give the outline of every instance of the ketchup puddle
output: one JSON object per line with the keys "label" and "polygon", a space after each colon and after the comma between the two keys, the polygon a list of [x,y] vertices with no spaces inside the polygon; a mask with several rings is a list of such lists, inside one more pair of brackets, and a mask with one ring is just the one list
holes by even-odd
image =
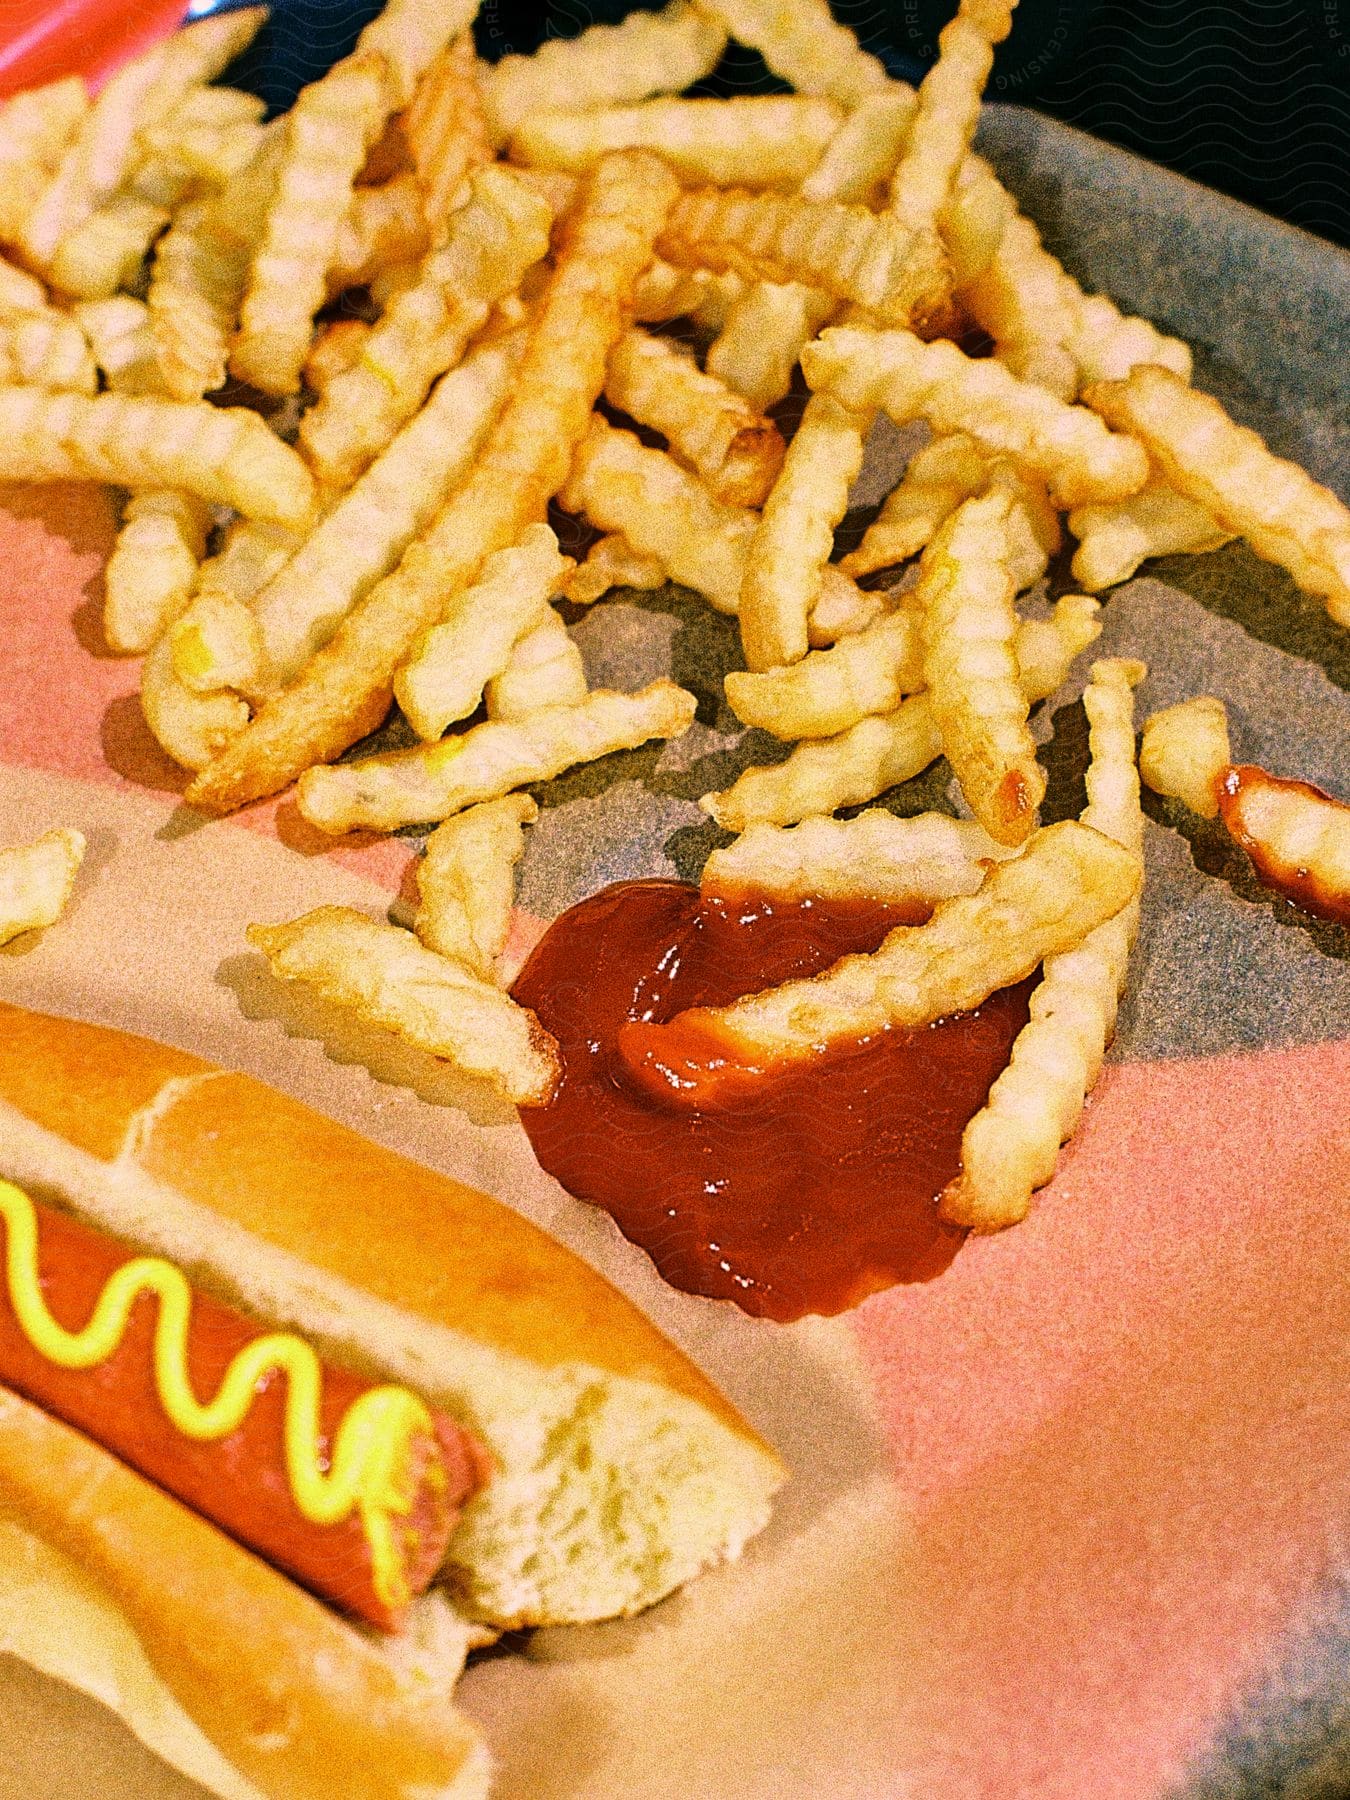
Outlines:
{"label": "ketchup puddle", "polygon": [[748,1313],[788,1323],[809,1313],[835,1315],[888,1285],[932,1279],[950,1265],[966,1234],[938,1220],[936,1198],[958,1171],[961,1133],[1005,1065],[1027,1014],[1034,978],[991,996],[979,1009],[916,1031],[889,1031],[769,1077],[757,1097],[702,1114],[660,1109],[625,1081],[615,1042],[620,1026],[631,1019],[665,1022],[688,1006],[721,1004],[784,980],[817,974],[845,954],[874,951],[895,925],[920,922],[926,913],[873,903],[708,897],[684,882],[646,881],[613,885],[562,914],[536,947],[512,991],[560,1041],[564,1074],[552,1104],[520,1113],[538,1160],[571,1194],[608,1210],[626,1236],[649,1254],[665,1280],[684,1291],[734,1301]]}

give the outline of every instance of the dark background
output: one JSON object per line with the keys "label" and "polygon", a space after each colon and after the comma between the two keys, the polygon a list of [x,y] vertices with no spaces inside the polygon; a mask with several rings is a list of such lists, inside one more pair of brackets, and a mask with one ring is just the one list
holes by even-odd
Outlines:
{"label": "dark background", "polygon": [[[1340,243],[1350,244],[1350,0],[1021,0],[1011,37],[999,52],[987,97],[1036,107]],[[279,0],[278,14],[249,60],[272,69],[262,88],[279,105],[347,48],[377,0]],[[917,81],[935,54],[937,31],[954,10],[955,0],[834,0],[836,11],[897,75]],[[572,36],[592,22],[615,20],[629,9],[628,0],[485,0],[475,29],[484,55],[531,51],[545,35]],[[719,93],[770,90],[776,86],[756,56],[735,50],[704,88]]]}

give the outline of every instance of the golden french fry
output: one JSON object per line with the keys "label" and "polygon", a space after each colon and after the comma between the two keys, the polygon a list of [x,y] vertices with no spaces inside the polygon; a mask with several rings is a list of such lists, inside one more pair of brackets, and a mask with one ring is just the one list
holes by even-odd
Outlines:
{"label": "golden french fry", "polygon": [[286,120],[285,150],[241,305],[239,329],[230,352],[231,371],[267,394],[285,395],[297,391],[314,320],[326,297],[326,280],[357,174],[368,150],[381,133],[392,106],[388,66],[370,53],[350,57],[302,91]]}
{"label": "golden french fry", "polygon": [[639,552],[618,532],[601,537],[591,548],[584,561],[568,574],[562,584],[563,597],[575,604],[590,605],[614,588],[653,590],[665,586],[670,578],[663,563],[656,557]]}
{"label": "golden french fry", "polygon": [[171,640],[166,634],[155,644],[146,657],[141,672],[141,705],[148,727],[160,746],[178,765],[194,771],[205,767],[248,725],[249,707],[237,694],[223,691],[202,695],[191,692],[174,667]]}
{"label": "golden french fry", "polygon": [[556,536],[547,524],[537,523],[526,528],[517,544],[487,557],[475,582],[451,597],[442,620],[424,636],[394,680],[394,693],[405,716],[425,743],[439,739],[449,725],[469,716],[479,705],[486,683],[507,669],[515,642],[538,625],[573,561],[559,554]]}
{"label": "golden french fry", "polygon": [[446,46],[471,28],[478,0],[387,0],[383,8],[362,32],[354,52],[358,56],[369,54],[382,58],[392,77],[392,111],[402,111],[412,103],[420,80]]}
{"label": "golden french fry", "polygon": [[796,96],[739,96],[728,99],[655,99],[628,106],[534,114],[521,122],[511,138],[511,154],[514,161],[580,173],[614,150],[641,148],[658,153],[683,181],[792,190],[811,172],[843,119],[839,109],[827,101]]}
{"label": "golden french fry", "polygon": [[221,690],[248,690],[261,660],[260,632],[253,611],[231,597],[210,592],[196,596],[170,629],[171,654],[175,675],[193,694],[213,694]]}
{"label": "golden french fry", "polygon": [[1235,765],[1225,773],[1218,802],[1225,826],[1250,859],[1261,880],[1302,909],[1350,927],[1350,806],[1309,783],[1275,776],[1251,765]]}
{"label": "golden french fry", "polygon": [[[871,801],[891,788],[916,776],[941,754],[942,742],[928,694],[921,692],[904,700],[892,713],[866,716],[836,737],[800,743],[783,763],[747,769],[728,790],[703,796],[698,804],[725,829],[738,832],[759,821],[788,826],[808,817]],[[1085,596],[1063,596],[1050,621],[1021,621],[1015,641],[1020,678],[1029,703],[1045,697],[1061,685],[1073,660],[1100,632],[1099,604]]]}
{"label": "golden french fry", "polygon": [[1076,296],[1059,262],[1044,249],[1036,226],[1018,213],[1008,220],[995,252],[981,273],[958,290],[962,304],[994,341],[997,356],[1021,379],[1043,387],[1064,401],[1072,401],[1079,388],[1079,366],[1070,346],[1077,322]]}
{"label": "golden french fry", "polygon": [[42,315],[57,310],[49,306],[44,285],[33,276],[0,257],[0,319],[7,322],[23,317]]}
{"label": "golden french fry", "polygon": [[312,764],[335,756],[378,723],[390,695],[392,677],[412,643],[438,619],[445,594],[472,582],[489,554],[512,543],[560,488],[601,390],[609,351],[628,322],[626,304],[676,190],[673,176],[654,158],[631,152],[600,163],[566,223],[554,273],[541,297],[516,385],[469,478],[451,498],[428,533],[405,553],[402,563],[361,601],[291,687],[267,702],[242,738],[191,789],[192,802],[223,811],[279,789]]}
{"label": "golden french fry", "polygon": [[416,412],[435,378],[459,361],[471,336],[483,326],[494,303],[516,288],[527,269],[547,254],[552,216],[545,201],[495,164],[479,170],[472,178],[473,198],[452,217],[444,246],[428,254],[415,284],[398,295],[364,341],[356,364],[333,379],[301,423],[300,440],[316,472],[329,484],[349,485]]}
{"label": "golden french fry", "polygon": [[66,907],[86,850],[86,839],[77,829],[66,828],[51,830],[31,844],[0,849],[0,947],[26,932],[43,929],[56,923]]}
{"label": "golden french fry", "polygon": [[979,115],[981,97],[993,63],[994,47],[1007,37],[1016,0],[962,0],[958,11],[938,35],[939,56],[918,89],[917,107],[909,139],[891,184],[890,207],[906,224],[916,229],[935,229],[951,197],[960,166],[971,145]]}
{"label": "golden french fry", "polygon": [[985,878],[986,865],[1012,853],[994,842],[977,823],[931,812],[903,819],[881,809],[870,809],[847,821],[815,816],[787,829],[764,823],[753,824],[731,846],[711,852],[700,879],[703,891],[735,899],[747,893],[785,899],[868,899],[901,906],[932,906],[958,895],[975,893]]}
{"label": "golden french fry", "polygon": [[716,292],[723,283],[738,283],[738,278],[718,275],[708,269],[679,269],[659,258],[654,258],[638,281],[633,294],[634,317],[640,324],[662,323],[676,318],[693,315],[706,301],[710,292]]}
{"label": "golden french fry", "polygon": [[313,481],[295,452],[273,435],[258,415],[248,410],[105,393],[94,397],[15,387],[0,387],[0,478],[20,480],[99,480],[136,488],[176,488],[254,516],[283,523],[302,521],[313,507]]}
{"label": "golden french fry", "polygon": [[423,209],[432,240],[439,241],[452,208],[459,203],[466,179],[479,167],[493,160],[492,136],[482,90],[482,68],[476,56],[471,32],[466,32],[440,53],[424,76],[402,120],[415,176],[423,197]]}
{"label": "golden french fry", "polygon": [[65,294],[88,299],[105,299],[114,295],[119,287],[134,285],[153,240],[168,222],[170,214],[164,207],[128,194],[118,194],[86,218],[61,241],[46,268],[51,285]]}
{"label": "golden french fry", "polygon": [[18,243],[24,228],[88,110],[89,98],[83,79],[73,75],[0,102],[0,243]]}
{"label": "golden french fry", "polygon": [[1012,504],[1006,495],[992,493],[964,502],[942,527],[924,553],[917,592],[923,612],[925,682],[944,750],[975,817],[998,842],[1013,845],[1024,842],[1033,829],[1046,784],[1027,722],[1029,704],[1021,685],[1013,646],[1017,622],[1008,517]]}
{"label": "golden french fry", "polygon": [[1211,551],[1230,541],[1234,534],[1222,527],[1204,506],[1180,493],[1156,475],[1137,494],[1110,504],[1080,506],[1069,513],[1068,530],[1080,540],[1071,565],[1074,578],[1090,593],[1128,580],[1145,560],[1154,556]]}
{"label": "golden french fry", "polygon": [[1145,723],[1139,758],[1139,772],[1145,784],[1156,793],[1178,798],[1194,812],[1210,819],[1218,815],[1222,781],[1232,761],[1226,709],[1222,700],[1204,694],[1152,714]]}
{"label": "golden french fry", "polygon": [[968,151],[959,168],[953,190],[940,219],[940,231],[952,262],[955,290],[964,299],[964,289],[984,273],[998,251],[1009,221],[1016,215],[1016,205],[984,157]]}
{"label": "golden french fry", "polygon": [[848,955],[817,977],[785,983],[725,1006],[692,1008],[664,1025],[633,1022],[621,1028],[617,1045],[630,1075],[666,1105],[695,1110],[724,1104],[756,1090],[767,1072],[818,1055],[823,1047],[894,1027],[913,1028],[979,1005],[989,994],[1028,976],[1046,957],[1070,948],[1125,907],[1139,891],[1140,860],[1104,835],[1073,820],[1037,832],[1021,855],[995,864],[977,892],[941,902],[925,925],[896,927],[873,955]]}
{"label": "golden french fry", "polygon": [[827,390],[851,407],[883,406],[899,424],[923,416],[938,433],[966,432],[987,450],[1007,454],[1044,477],[1058,506],[1122,499],[1142,487],[1148,475],[1148,458],[1138,441],[1110,432],[1088,408],[1067,405],[1042,388],[1019,381],[995,359],[971,359],[949,341],[925,343],[906,330],[871,331],[833,326],[802,351],[802,367],[811,388]]}
{"label": "golden french fry", "polygon": [[216,76],[253,38],[266,16],[266,8],[258,7],[205,19],[173,34],[116,72],[81,118],[48,185],[22,222],[18,235],[27,259],[40,268],[48,268],[61,243],[114,195],[132,169],[138,153],[138,133],[168,115],[191,88]]}
{"label": "golden french fry", "polygon": [[836,564],[826,564],[821,573],[821,592],[809,621],[808,636],[812,648],[828,647],[867,628],[892,609],[893,602],[889,594],[875,591],[865,592]]}
{"label": "golden french fry", "polygon": [[925,548],[942,524],[963,501],[984,491],[989,481],[990,459],[967,433],[936,437],[913,455],[898,486],[891,493],[856,549],[841,559],[840,568],[857,578],[906,560]]}
{"label": "golden french fry", "polygon": [[105,582],[104,631],[109,646],[123,654],[142,654],[149,650],[187,605],[196,581],[210,523],[210,508],[195,496],[172,490],[153,490],[130,495],[123,516],[123,523],[107,567]]}
{"label": "golden french fry", "polygon": [[1010,548],[1009,567],[1018,593],[1030,587],[1046,573],[1051,556],[1062,547],[1062,535],[1058,513],[1041,478],[1006,458],[996,458],[991,466],[989,490],[1006,495],[1011,503],[1008,523]]}
{"label": "golden french fry", "polygon": [[355,188],[335,245],[333,259],[326,276],[326,293],[330,300],[347,288],[371,285],[392,266],[415,263],[426,251],[430,242],[424,189],[417,175],[405,172],[380,186]]}
{"label": "golden french fry", "polygon": [[727,32],[714,16],[699,7],[677,0],[656,12],[634,11],[616,24],[594,25],[574,38],[547,38],[533,55],[508,55],[497,61],[483,76],[483,101],[497,144],[504,144],[520,126],[542,114],[560,110],[575,112],[639,102],[655,94],[680,92],[712,72],[726,46]]}
{"label": "golden french fry", "polygon": [[606,400],[637,421],[663,434],[673,455],[701,476],[713,495],[731,505],[761,506],[783,463],[784,443],[776,425],[754,411],[744,398],[715,376],[700,370],[692,354],[668,337],[654,336],[635,328],[625,333],[611,354],[605,389]]}
{"label": "golden french fry", "polygon": [[763,729],[786,741],[837,736],[868,715],[893,712],[905,696],[924,687],[921,613],[914,604],[904,604],[829,649],[814,650],[793,665],[755,673],[735,671],[725,677],[726,698],[744,725]]}
{"label": "golden french fry", "polygon": [[582,513],[603,531],[619,533],[638,553],[661,563],[671,578],[702,593],[718,611],[734,613],[737,609],[748,543],[756,528],[757,514],[722,503],[665,452],[643,446],[633,434],[614,428],[597,416],[576,453],[571,471],[559,497],[569,510]]}
{"label": "golden french fry", "polygon": [[826,0],[794,0],[790,5],[778,0],[716,0],[707,8],[721,19],[736,40],[760,51],[770,70],[802,93],[826,95],[849,107],[868,96],[893,86],[881,61],[861,49],[853,32],[835,22]]}
{"label": "golden french fry", "polygon": [[91,395],[98,389],[97,367],[87,338],[75,320],[51,308],[43,312],[0,323],[0,384],[24,384]]}
{"label": "golden french fry", "polygon": [[1161,333],[1150,323],[1140,318],[1123,315],[1107,295],[1085,295],[1072,283],[1078,295],[1075,324],[1066,343],[1079,364],[1080,383],[1085,386],[1100,381],[1123,379],[1139,364],[1156,363],[1189,383],[1192,371],[1191,348],[1179,339]]}
{"label": "golden french fry", "polygon": [[1207,510],[1223,529],[1241,534],[1261,558],[1284,566],[1301,588],[1322,598],[1334,620],[1350,627],[1350,509],[1299,466],[1273,455],[1256,432],[1236,424],[1218,401],[1189,387],[1178,375],[1155,365],[1142,365],[1123,382],[1098,383],[1083,396],[1104,419],[1136,435],[1170,485]]}
{"label": "golden french fry", "polygon": [[694,696],[663,679],[632,695],[596,690],[578,705],[548,707],[509,724],[490,721],[430,745],[330,767],[313,767],[300,779],[299,806],[304,817],[323,831],[339,833],[362,827],[393,831],[404,824],[444,819],[465,808],[558,775],[566,769],[624,749],[632,749],[655,737],[677,737],[692,723],[697,704]]}
{"label": "golden french fry", "polygon": [[572,640],[560,616],[550,606],[538,625],[521,637],[513,647],[505,671],[487,683],[484,696],[488,719],[505,722],[518,720],[548,707],[576,706],[586,699],[589,690],[580,650]]}
{"label": "golden french fry", "polygon": [[730,187],[697,189],[684,194],[673,209],[657,250],[675,264],[699,264],[778,282],[802,281],[857,305],[891,323],[923,322],[945,304],[950,292],[950,271],[934,232],[912,232],[893,216],[875,216],[866,208]]}
{"label": "golden french fry", "polygon": [[861,100],[842,123],[813,172],[801,183],[800,192],[805,199],[816,201],[836,200],[845,203],[871,204],[881,186],[892,176],[910,133],[917,106],[917,95],[903,83],[896,83]]}
{"label": "golden french fry", "polygon": [[439,826],[429,837],[416,875],[420,904],[413,924],[416,935],[428,949],[456,961],[485,982],[498,982],[496,962],[506,947],[515,892],[515,867],[525,851],[524,827],[538,820],[538,804],[527,795],[514,794],[470,808]]}
{"label": "golden french fry", "polygon": [[418,534],[426,529],[457,483],[465,477],[507,395],[508,385],[526,347],[523,332],[478,349],[439,383],[428,401],[352,488],[335,505],[296,554],[258,592],[255,608],[261,636],[261,665],[254,678],[259,694],[273,693],[298,675],[308,658],[328,641],[346,615],[393,567]]}
{"label": "golden french fry", "polygon": [[[1042,979],[1031,997],[1029,1020],[1014,1043],[1010,1063],[963,1134],[961,1175],[941,1195],[940,1210],[948,1221],[983,1231],[998,1230],[1026,1216],[1034,1190],[1053,1176],[1060,1146],[1072,1135],[1112,1034],[1140,906],[1135,897],[1112,918],[1044,960]],[[1142,818],[1134,756],[1132,688],[1144,674],[1143,664],[1109,660],[1096,662],[1084,698],[1090,725],[1089,803],[1082,822],[1116,841],[1134,860],[1142,877]]]}
{"label": "golden french fry", "polygon": [[165,388],[157,356],[151,318],[146,304],[128,295],[117,295],[105,300],[78,302],[71,309],[97,365],[113,392],[164,396]]}
{"label": "golden french fry", "polygon": [[812,395],[747,551],[739,604],[742,644],[749,669],[764,670],[799,661],[809,649],[808,622],[820,595],[823,568],[829,559],[835,529],[846,511],[849,490],[861,469],[864,438],[871,416],[853,413],[828,396]]}
{"label": "golden french fry", "polygon": [[304,385],[320,396],[334,378],[355,365],[372,328],[367,321],[351,318],[336,320],[324,326],[315,338],[303,370]]}
{"label": "golden french fry", "polygon": [[557,1045],[532,1013],[457,963],[428,949],[412,934],[344,907],[324,906],[288,924],[248,927],[248,940],[265,955],[276,977],[310,984],[324,998],[393,1033],[411,1045],[490,1082],[517,1104],[545,1104],[561,1074]]}
{"label": "golden french fry", "polygon": [[138,142],[147,155],[171,165],[183,164],[195,182],[218,188],[251,162],[261,145],[265,103],[260,97],[230,88],[200,86],[190,89],[164,118],[141,129]]}
{"label": "golden french fry", "polygon": [[[839,302],[835,296],[801,283],[753,282],[728,305],[723,323],[707,354],[704,366],[761,412],[787,395],[803,347],[836,312]],[[709,271],[689,270],[687,276],[706,275],[715,280]]]}

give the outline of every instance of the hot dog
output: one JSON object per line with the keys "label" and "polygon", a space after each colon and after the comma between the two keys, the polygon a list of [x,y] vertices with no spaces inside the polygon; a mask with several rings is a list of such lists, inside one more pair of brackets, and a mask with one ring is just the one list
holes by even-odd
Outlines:
{"label": "hot dog", "polygon": [[[447,1698],[472,1631],[633,1613],[740,1546],[762,1524],[783,1471],[774,1454],[695,1368],[601,1277],[506,1207],[377,1147],[260,1084],[141,1038],[0,1005],[0,1182],[8,1287],[0,1289],[0,1575],[20,1556],[64,1610],[59,1646],[36,1643],[0,1618],[0,1643],[106,1698],[108,1657],[135,1654],[144,1666],[122,1694],[156,1692],[151,1725],[124,1696],[117,1704],[168,1758],[222,1794],[379,1800],[486,1793],[486,1761]],[[382,1584],[363,1510],[321,1524],[299,1506],[285,1419],[302,1355],[312,1356],[319,1397],[307,1444],[315,1482],[336,1465],[345,1420],[380,1394],[396,1393],[395,1591]],[[233,1363],[277,1335],[299,1347],[212,1436],[193,1437]],[[133,1258],[158,1271],[86,1369],[59,1366]],[[179,1407],[165,1406],[164,1287],[185,1287],[188,1325],[178,1340]],[[25,1291],[20,1263],[27,1208],[38,1277]],[[35,1293],[53,1330],[33,1326]],[[432,1575],[429,1595],[406,1601]]]}

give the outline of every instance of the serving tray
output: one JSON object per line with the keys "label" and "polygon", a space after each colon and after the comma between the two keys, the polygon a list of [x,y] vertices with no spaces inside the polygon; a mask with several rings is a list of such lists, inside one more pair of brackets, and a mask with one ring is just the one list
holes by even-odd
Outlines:
{"label": "serving tray", "polygon": [[[849,1316],[779,1327],[668,1289],[604,1216],[573,1201],[536,1167],[515,1117],[475,1088],[272,982],[243,929],[329,900],[397,915],[414,842],[328,845],[283,801],[210,823],[180,804],[185,777],[162,757],[139,720],[137,665],[110,657],[100,635],[101,573],[116,523],[112,497],[92,487],[0,488],[0,843],[61,823],[85,830],[91,851],[67,921],[0,954],[0,998],[143,1031],[266,1079],[387,1144],[488,1189],[540,1222],[603,1270],[695,1356],[780,1448],[795,1472],[769,1528],[743,1557],[635,1622],[538,1634],[522,1653],[483,1660],[459,1690],[495,1748],[500,1800],[1022,1800],[1226,1800],[1350,1791],[1346,1526],[1350,1515],[1350,935],[1296,914],[1253,883],[1217,831],[1149,800],[1145,913],[1117,1041],[1079,1133],[1028,1222],[995,1240],[970,1240],[940,1279],[879,1294]],[[1073,273],[1194,343],[1199,383],[1350,500],[1350,256],[1033,113],[988,107],[980,143]],[[734,633],[689,593],[617,596],[572,619],[593,682],[626,687],[667,672],[700,695],[699,721],[682,742],[613,757],[546,786],[523,868],[516,950],[571,901],[624,876],[694,877],[717,836],[694,801],[766,749],[741,738],[720,694]],[[1159,561],[1109,597],[1099,653],[1147,659],[1138,716],[1199,690],[1228,700],[1236,754],[1350,796],[1350,640],[1281,573],[1236,544],[1206,557]],[[196,1792],[94,1705],[0,1657],[0,1795],[35,1800],[184,1800]],[[1087,745],[1080,692],[1091,651],[1037,716],[1051,777],[1047,817],[1077,812]],[[853,501],[874,506],[894,478],[902,445],[881,429]],[[906,812],[952,802],[945,763],[886,802]]]}

